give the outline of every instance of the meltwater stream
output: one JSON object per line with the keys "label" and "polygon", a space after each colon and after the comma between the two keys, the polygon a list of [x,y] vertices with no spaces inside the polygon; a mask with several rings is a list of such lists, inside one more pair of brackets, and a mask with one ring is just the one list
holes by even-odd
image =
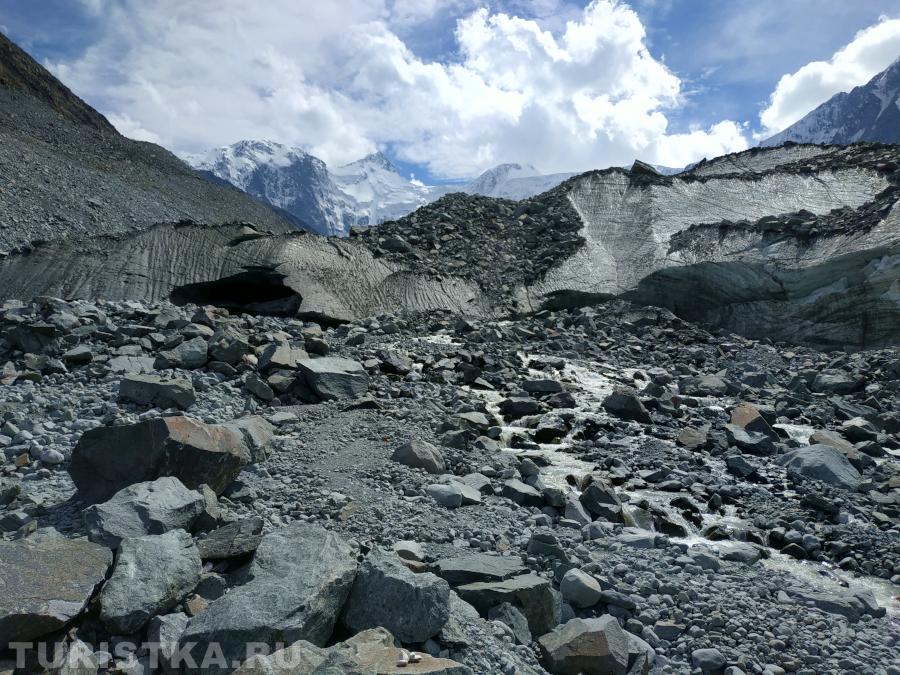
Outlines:
{"label": "meltwater stream", "polygon": [[[849,574],[831,565],[796,559],[768,548],[769,555],[758,563],[773,571],[786,574],[818,591],[858,590],[871,592],[879,604],[900,622],[900,591],[889,581],[875,577]],[[575,398],[577,411],[605,416],[600,403],[618,384],[632,384],[633,369],[618,370],[595,362],[574,363],[565,359],[563,367],[554,371],[530,370],[530,376],[538,380],[552,376],[568,385],[568,390]],[[559,443],[536,444],[538,449],[521,450],[508,447],[512,436],[527,437],[529,429],[520,426],[508,425],[503,427],[501,438],[505,451],[517,454],[540,454],[547,463],[541,470],[541,478],[549,486],[575,491],[565,478],[570,475],[582,476],[592,472],[596,464],[580,459],[571,449],[571,438],[567,437]],[[693,546],[703,546],[723,550],[739,544],[726,541],[711,541],[699,535],[700,529],[670,506],[673,494],[646,489],[636,490],[617,488],[617,492],[633,504],[646,500],[650,504],[665,511],[669,519],[685,528],[689,534],[685,537],[670,537],[674,541]],[[724,514],[703,513],[703,527],[715,524],[730,528],[747,528],[749,523],[726,509]],[[499,403],[504,396],[492,391],[471,390],[484,399],[488,410],[500,419]],[[803,425],[781,425],[791,438],[806,442],[815,429]],[[560,357],[520,354],[519,356],[526,365],[533,358],[544,361],[561,361]]]}

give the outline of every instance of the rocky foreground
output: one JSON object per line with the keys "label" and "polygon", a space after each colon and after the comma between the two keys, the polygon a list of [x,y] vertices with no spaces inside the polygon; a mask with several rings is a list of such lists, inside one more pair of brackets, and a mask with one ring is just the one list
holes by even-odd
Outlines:
{"label": "rocky foreground", "polygon": [[[38,299],[28,304],[9,300],[0,311],[0,448],[0,648],[10,644],[4,673],[20,658],[23,672],[151,674],[155,670],[251,674],[314,673],[900,673],[900,358],[895,350],[831,353],[707,332],[664,311],[614,303],[508,321],[476,322],[448,314],[385,316],[328,328],[298,320],[240,315],[206,307]],[[58,647],[59,663],[42,666],[41,645]],[[247,644],[265,647],[270,655],[247,658]],[[400,647],[422,655],[404,664]]]}

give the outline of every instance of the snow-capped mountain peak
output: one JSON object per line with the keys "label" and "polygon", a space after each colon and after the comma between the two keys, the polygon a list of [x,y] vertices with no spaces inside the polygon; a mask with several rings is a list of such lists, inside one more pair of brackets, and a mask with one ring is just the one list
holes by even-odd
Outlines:
{"label": "snow-capped mountain peak", "polygon": [[900,143],[900,57],[886,69],[876,75],[865,85],[837,94],[786,129],[762,142],[761,146],[776,146],[788,141],[803,143],[846,144],[861,141]]}

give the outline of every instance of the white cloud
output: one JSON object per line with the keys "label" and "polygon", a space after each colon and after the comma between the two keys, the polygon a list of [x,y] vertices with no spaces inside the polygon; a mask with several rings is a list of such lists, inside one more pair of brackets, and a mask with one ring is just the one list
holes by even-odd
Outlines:
{"label": "white cloud", "polygon": [[[635,158],[674,166],[747,147],[740,125],[728,121],[684,134],[668,134],[667,112],[681,104],[681,81],[646,50],[644,26],[635,12],[617,0],[595,0],[580,12],[566,4],[543,0],[536,6],[545,14],[555,7],[565,7],[565,23],[479,9],[469,13],[470,0],[348,0],[318,3],[283,0],[252,4],[236,0],[161,0],[157,2],[81,0],[100,12],[104,27],[101,38],[76,60],[55,64],[53,69],[75,90],[100,108],[124,133],[158,141],[176,151],[189,152],[246,138],[266,138],[299,145],[333,164],[351,161],[379,147],[390,146],[403,160],[427,165],[433,173],[448,177],[469,176],[504,160],[533,164],[545,171],[581,170],[631,162]],[[456,16],[457,59],[449,63],[426,61],[414,54],[400,37],[450,8]]]}
{"label": "white cloud", "polygon": [[782,76],[770,97],[769,105],[760,113],[760,120],[764,128],[759,136],[764,138],[781,131],[836,94],[866,83],[875,75],[886,68],[900,56],[900,19],[884,20],[857,33],[853,40],[834,54],[828,61],[816,61],[807,64],[795,72]]}

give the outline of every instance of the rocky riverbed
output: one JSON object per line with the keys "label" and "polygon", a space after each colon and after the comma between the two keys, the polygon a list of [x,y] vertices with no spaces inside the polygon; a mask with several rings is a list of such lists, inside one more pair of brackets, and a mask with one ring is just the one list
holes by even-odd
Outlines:
{"label": "rocky riverbed", "polygon": [[[20,656],[29,671],[41,671],[38,645],[55,644],[64,658],[58,672],[150,675],[154,670],[259,673],[900,673],[900,358],[895,350],[830,353],[705,331],[664,311],[616,302],[504,321],[477,321],[446,313],[386,315],[331,327],[291,319],[237,315],[212,307],[37,299],[29,303],[9,301],[0,309],[0,531],[0,644],[34,643],[5,652],[4,671]],[[280,652],[247,659],[248,642]],[[223,656],[200,668],[211,645]],[[401,648],[422,656],[403,664]]]}

